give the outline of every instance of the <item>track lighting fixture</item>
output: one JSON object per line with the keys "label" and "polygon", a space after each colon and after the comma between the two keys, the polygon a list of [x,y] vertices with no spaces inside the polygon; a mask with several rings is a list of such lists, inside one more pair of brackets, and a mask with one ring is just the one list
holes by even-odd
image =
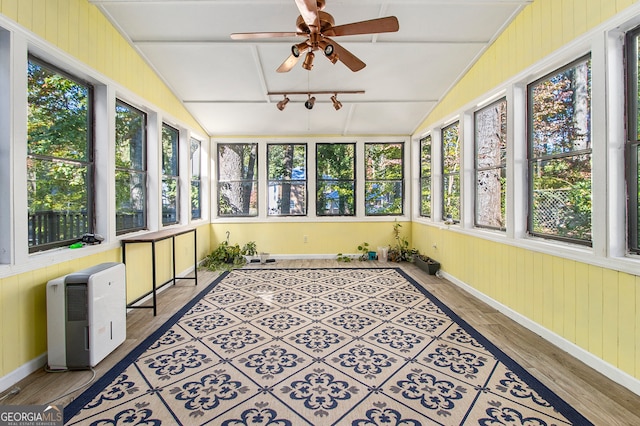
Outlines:
{"label": "track lighting fixture", "polygon": [[308,99],[304,104],[307,109],[310,110],[314,107],[315,102],[316,98],[311,96],[310,95]]}
{"label": "track lighting fixture", "polygon": [[336,111],[343,107],[341,102],[337,100],[337,94],[335,94],[330,97],[330,98],[333,104],[333,106]]}
{"label": "track lighting fixture", "polygon": [[285,95],[283,100],[279,101],[276,106],[280,111],[284,110],[284,109],[289,102],[291,100]]}
{"label": "track lighting fixture", "polygon": [[307,99],[303,102],[306,109],[310,110],[314,108],[316,101],[316,95],[331,95],[330,98],[333,107],[336,111],[342,108],[342,103],[336,98],[340,94],[364,94],[364,91],[309,91],[305,92],[268,92],[267,96],[282,95],[285,97],[276,103],[276,107],[281,111],[285,109],[286,105],[290,102],[289,96],[294,95],[306,95]]}

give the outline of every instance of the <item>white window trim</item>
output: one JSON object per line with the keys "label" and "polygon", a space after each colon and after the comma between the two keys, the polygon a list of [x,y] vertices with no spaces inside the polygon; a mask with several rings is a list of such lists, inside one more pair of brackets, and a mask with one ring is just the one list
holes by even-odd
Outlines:
{"label": "white window trim", "polygon": [[[526,249],[558,256],[636,275],[640,266],[640,256],[627,252],[627,221],[625,162],[625,74],[623,58],[625,33],[640,25],[640,4],[636,4],[581,36],[486,94],[454,112],[446,119],[433,124],[419,137],[414,136],[418,151],[420,138],[432,134],[432,147],[440,147],[439,137],[441,128],[454,121],[452,117],[465,115],[504,93],[507,99],[507,159],[506,232],[475,228],[463,220],[459,226],[446,226],[437,219],[442,213],[434,211],[438,204],[432,205],[432,218],[419,217],[420,194],[417,190],[412,193],[413,219],[416,222]],[[592,233],[592,247],[529,236],[527,232],[528,196],[527,143],[527,84],[589,53],[592,61]],[[440,176],[435,175],[440,171],[441,158],[434,158],[440,151],[432,148],[432,200],[441,200]],[[462,147],[468,150],[473,141],[464,131]],[[415,182],[419,179],[419,162],[414,160],[411,167],[417,175]],[[464,204],[470,203],[470,195],[464,194]],[[461,211],[470,208],[464,205]]]}
{"label": "white window trim", "polygon": [[[299,136],[288,138],[231,138],[212,141],[212,152],[216,152],[211,158],[213,171],[217,168],[217,144],[246,143],[258,143],[258,215],[249,217],[230,217],[217,215],[217,172],[212,172],[211,223],[247,223],[312,222],[383,222],[395,218],[399,221],[409,221],[411,217],[411,194],[406,191],[407,184],[412,181],[413,174],[410,165],[411,151],[410,140],[409,136],[367,137],[362,136],[352,137],[328,137],[324,138]],[[268,188],[266,164],[268,143],[303,143],[307,145],[307,180],[308,200],[306,216],[267,216],[267,195]],[[356,214],[352,216],[316,216],[316,145],[321,143],[355,143],[356,167]],[[365,216],[364,211],[365,206],[364,197],[365,181],[364,158],[364,144],[369,143],[402,143],[404,147],[403,165],[404,169],[404,183],[405,187],[404,196],[403,214],[395,216]]]}
{"label": "white window trim", "polygon": [[[4,87],[9,95],[0,104],[0,142],[0,183],[0,196],[8,202],[2,204],[0,218],[0,278],[6,277],[120,248],[120,239],[160,229],[161,209],[154,210],[154,205],[159,205],[159,176],[158,157],[159,133],[156,128],[163,118],[180,130],[189,131],[190,127],[167,115],[151,103],[106,77],[55,46],[27,31],[7,18],[0,16],[0,53],[6,60],[4,69],[0,71],[0,88]],[[96,216],[95,232],[99,233],[106,239],[100,244],[73,250],[64,247],[30,254],[28,246],[27,179],[26,161],[27,155],[27,60],[30,53],[76,77],[84,80],[94,85],[95,137],[94,143],[95,187],[94,193]],[[148,205],[147,230],[120,236],[115,236],[115,151],[115,103],[117,97],[147,113],[148,127],[147,139]],[[200,224],[209,223],[209,199],[208,184],[203,189],[202,205],[207,207],[202,218],[194,223]],[[210,138],[198,134],[197,139],[203,141],[203,157],[207,158]],[[203,160],[202,179],[206,182],[210,174],[210,163]],[[181,191],[184,198],[180,200],[181,205],[187,205],[188,191]],[[183,218],[178,226],[189,223],[190,214]],[[181,164],[180,175],[184,177],[185,169]]]}

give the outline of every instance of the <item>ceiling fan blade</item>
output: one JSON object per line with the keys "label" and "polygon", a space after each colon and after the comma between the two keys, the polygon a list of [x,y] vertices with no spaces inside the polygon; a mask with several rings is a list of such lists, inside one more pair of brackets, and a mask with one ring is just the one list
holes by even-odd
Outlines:
{"label": "ceiling fan blade", "polygon": [[280,37],[285,37],[306,36],[306,33],[294,32],[252,32],[248,33],[231,33],[231,39],[237,40],[252,39],[275,38]]}
{"label": "ceiling fan blade", "polygon": [[317,0],[294,0],[297,6],[303,19],[311,31],[312,32],[318,32],[320,28],[318,9]]}
{"label": "ceiling fan blade", "polygon": [[326,37],[325,38],[334,48],[334,50],[337,54],[338,60],[342,62],[350,69],[354,72],[356,72],[364,68],[366,64],[346,49],[334,41]]}
{"label": "ceiling fan blade", "polygon": [[300,55],[297,57],[292,54],[275,70],[279,73],[282,73],[290,71],[297,63],[299,59]]}
{"label": "ceiling fan blade", "polygon": [[399,30],[399,24],[397,18],[394,16],[374,19],[336,26],[333,27],[324,32],[324,36],[342,36],[379,33],[391,32],[395,32]]}

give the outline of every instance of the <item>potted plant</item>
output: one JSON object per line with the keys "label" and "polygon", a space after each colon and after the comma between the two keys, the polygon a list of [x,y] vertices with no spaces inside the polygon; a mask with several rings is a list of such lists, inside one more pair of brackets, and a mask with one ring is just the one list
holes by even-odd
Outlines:
{"label": "potted plant", "polygon": [[352,260],[350,256],[340,253],[338,253],[336,259],[339,262],[351,262],[351,260]]}
{"label": "potted plant", "polygon": [[201,265],[206,268],[212,270],[231,270],[236,268],[240,268],[250,261],[257,253],[256,243],[253,241],[247,242],[242,248],[237,244],[229,244],[230,232],[227,232],[226,239],[219,244],[203,261]]}
{"label": "potted plant", "polygon": [[202,262],[202,266],[211,270],[229,270],[241,267],[246,263],[246,259],[242,254],[242,250],[238,244],[230,245],[227,239],[218,245]]}
{"label": "potted plant", "polygon": [[395,244],[390,247],[388,251],[388,260],[395,262],[407,261],[412,262],[417,252],[415,249],[410,249],[408,240],[404,237],[400,235],[400,228],[403,226],[395,220],[393,227],[393,232]]}
{"label": "potted plant", "polygon": [[415,264],[421,269],[426,272],[430,275],[435,275],[440,268],[440,263],[429,257],[418,253],[415,257]]}
{"label": "potted plant", "polygon": [[256,257],[257,253],[258,255],[257,248],[255,241],[250,241],[245,244],[242,249],[242,253],[246,258],[248,263],[254,262],[257,260]]}
{"label": "potted plant", "polygon": [[376,258],[377,253],[375,251],[371,250],[368,243],[366,242],[363,243],[357,247],[358,250],[361,254],[359,258],[359,260],[363,261],[370,260],[375,260]]}
{"label": "potted plant", "polygon": [[360,261],[364,261],[368,259],[369,245],[367,242],[363,243],[357,247],[357,249],[361,254],[359,258]]}

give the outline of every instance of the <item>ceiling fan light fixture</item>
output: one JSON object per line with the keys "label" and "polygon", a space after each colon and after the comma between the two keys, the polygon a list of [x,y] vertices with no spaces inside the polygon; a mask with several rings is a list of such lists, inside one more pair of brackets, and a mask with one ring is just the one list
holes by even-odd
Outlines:
{"label": "ceiling fan light fixture", "polygon": [[328,57],[334,54],[335,50],[333,45],[331,44],[327,44],[323,49],[325,56],[329,56]]}
{"label": "ceiling fan light fixture", "polygon": [[333,106],[336,111],[342,108],[342,104],[341,102],[337,100],[337,94],[335,94],[330,97],[330,98],[333,104]]}
{"label": "ceiling fan light fixture", "polygon": [[312,51],[309,51],[306,56],[302,65],[303,68],[310,71],[311,70],[313,66],[314,54]]}
{"label": "ceiling fan light fixture", "polygon": [[316,98],[311,96],[310,95],[308,99],[304,104],[307,109],[310,110],[314,107],[315,102]]}
{"label": "ceiling fan light fixture", "polygon": [[339,58],[337,54],[337,53],[334,52],[334,53],[328,56],[326,56],[332,64],[338,63],[337,62]]}
{"label": "ceiling fan light fixture", "polygon": [[325,40],[321,40],[317,43],[322,50],[325,56],[334,64],[338,61],[338,57],[337,53],[333,44],[329,43]]}
{"label": "ceiling fan light fixture", "polygon": [[292,55],[297,58],[308,49],[308,45],[306,41],[292,46],[291,49]]}
{"label": "ceiling fan light fixture", "polygon": [[283,100],[279,101],[276,106],[280,111],[284,110],[287,104],[288,104],[290,100],[286,95]]}

